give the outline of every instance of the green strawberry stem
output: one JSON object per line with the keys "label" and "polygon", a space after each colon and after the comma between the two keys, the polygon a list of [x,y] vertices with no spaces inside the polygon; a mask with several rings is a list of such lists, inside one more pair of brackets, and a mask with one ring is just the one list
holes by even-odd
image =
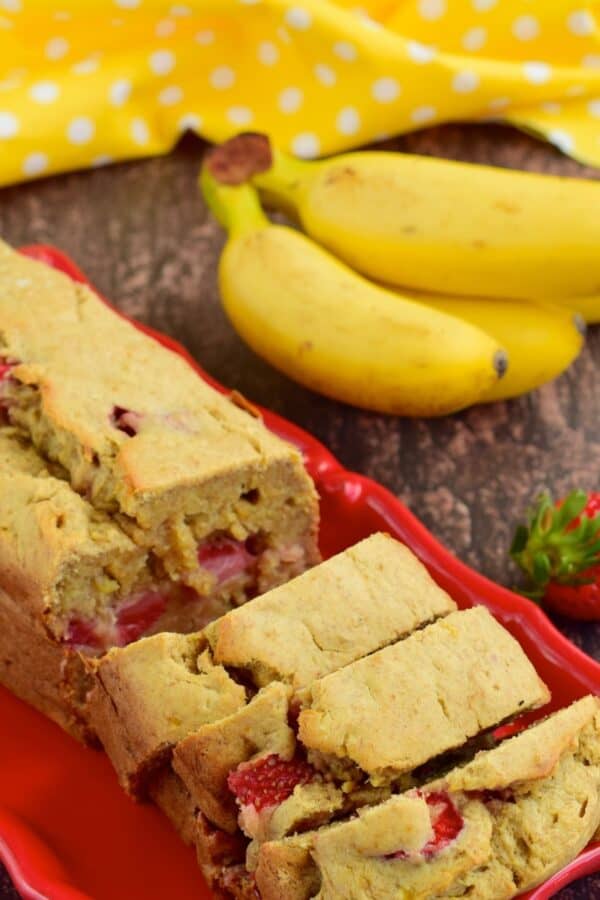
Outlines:
{"label": "green strawberry stem", "polygon": [[584,491],[577,490],[569,494],[560,505],[556,505],[548,494],[542,495],[529,514],[527,523],[517,527],[510,550],[511,557],[524,572],[527,580],[521,593],[535,600],[542,599],[550,582],[566,585],[577,586],[591,583],[594,579],[585,576],[586,570],[600,563],[600,514],[593,517],[583,514],[588,498]]}

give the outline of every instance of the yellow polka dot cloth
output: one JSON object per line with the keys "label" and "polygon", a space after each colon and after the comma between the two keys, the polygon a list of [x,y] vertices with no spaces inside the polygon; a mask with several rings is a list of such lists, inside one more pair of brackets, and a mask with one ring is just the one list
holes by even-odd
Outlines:
{"label": "yellow polka dot cloth", "polygon": [[187,127],[216,142],[244,129],[267,131],[280,146],[304,157],[327,154],[441,121],[503,119],[543,136],[567,154],[600,166],[600,2],[586,3],[581,0],[193,0],[181,5],[157,0],[0,0],[0,183],[5,184],[44,174],[167,152]]}

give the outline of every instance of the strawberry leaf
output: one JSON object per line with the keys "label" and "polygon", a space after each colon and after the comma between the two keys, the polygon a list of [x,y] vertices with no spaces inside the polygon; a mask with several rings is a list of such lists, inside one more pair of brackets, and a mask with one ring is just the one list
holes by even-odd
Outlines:
{"label": "strawberry leaf", "polygon": [[590,515],[597,507],[588,507],[589,496],[583,491],[575,490],[559,504],[555,504],[547,493],[539,497],[536,505],[528,512],[528,522],[517,526],[510,550],[510,555],[527,577],[526,585],[521,592],[533,599],[542,599],[550,583],[577,586],[591,583],[594,579],[590,578],[587,570],[600,563],[600,514]]}

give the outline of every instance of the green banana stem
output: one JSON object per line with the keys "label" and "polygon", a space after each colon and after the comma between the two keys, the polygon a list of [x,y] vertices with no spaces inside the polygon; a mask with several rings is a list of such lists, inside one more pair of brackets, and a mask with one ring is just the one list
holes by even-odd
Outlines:
{"label": "green banana stem", "polygon": [[257,191],[251,184],[245,183],[234,185],[229,185],[221,183],[211,174],[205,164],[202,169],[199,182],[202,193],[208,206],[218,221],[227,231],[230,236],[236,236],[267,227],[270,223],[262,209]]}
{"label": "green banana stem", "polygon": [[302,194],[309,185],[315,174],[315,170],[319,163],[296,159],[271,146],[272,160],[271,166],[265,171],[259,172],[252,176],[252,181],[255,186],[265,193],[266,197],[277,205],[290,212],[296,211],[300,203]]}

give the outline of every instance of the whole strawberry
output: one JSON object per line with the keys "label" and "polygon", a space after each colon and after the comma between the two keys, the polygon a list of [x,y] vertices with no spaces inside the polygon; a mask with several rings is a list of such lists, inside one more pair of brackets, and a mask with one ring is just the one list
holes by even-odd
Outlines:
{"label": "whole strawberry", "polygon": [[511,556],[527,576],[527,584],[521,592],[558,613],[575,619],[590,620],[600,619],[600,492],[587,493],[577,490],[555,504],[547,494],[540,497],[535,508],[529,513],[528,523],[517,527],[510,551]]}

